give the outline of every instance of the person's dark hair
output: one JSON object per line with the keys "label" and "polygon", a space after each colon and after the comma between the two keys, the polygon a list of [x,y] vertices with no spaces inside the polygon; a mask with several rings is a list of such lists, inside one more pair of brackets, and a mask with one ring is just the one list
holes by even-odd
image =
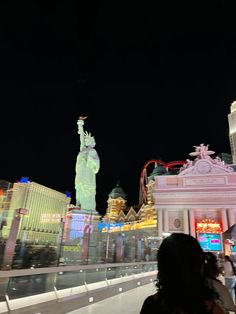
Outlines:
{"label": "person's dark hair", "polygon": [[212,279],[216,279],[219,275],[220,274],[220,270],[218,265],[218,261],[216,255],[214,253],[210,252],[206,252],[205,255],[205,261],[204,270],[205,276]]}
{"label": "person's dark hair", "polygon": [[178,233],[175,233],[164,239],[158,251],[158,274],[157,278],[158,296],[161,301],[162,313],[180,313],[181,311],[194,314],[201,313],[208,313],[206,306],[206,300],[213,300],[213,293],[207,286],[205,282],[204,269],[204,262],[205,264],[204,254],[197,240],[190,235]]}

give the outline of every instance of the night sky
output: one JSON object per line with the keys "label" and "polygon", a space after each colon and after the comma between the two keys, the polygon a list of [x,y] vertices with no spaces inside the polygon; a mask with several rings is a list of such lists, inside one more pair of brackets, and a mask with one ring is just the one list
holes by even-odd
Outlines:
{"label": "night sky", "polygon": [[74,183],[76,158],[79,151],[79,136],[77,132],[77,120],[80,115],[88,115],[84,128],[94,135],[101,165],[97,178],[97,210],[104,213],[108,196],[118,179],[128,196],[128,205],[138,204],[139,180],[143,165],[149,160],[161,158],[165,161],[185,160],[196,144],[207,143],[212,151],[230,153],[227,116],[230,111],[230,105],[236,98],[236,34],[234,1],[144,1],[140,2],[128,1],[46,1],[18,2],[2,1],[0,5],[0,99],[1,129],[0,178],[14,183],[22,176],[28,176],[31,180],[62,192],[71,191],[73,203],[75,196]]}

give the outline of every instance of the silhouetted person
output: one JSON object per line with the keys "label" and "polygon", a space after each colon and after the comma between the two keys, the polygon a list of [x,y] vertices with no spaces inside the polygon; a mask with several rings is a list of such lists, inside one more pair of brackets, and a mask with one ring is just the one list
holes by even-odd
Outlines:
{"label": "silhouetted person", "polygon": [[233,263],[230,258],[230,257],[226,255],[224,259],[223,268],[224,270],[225,284],[235,304],[235,288],[236,282],[235,269]]}
{"label": "silhouetted person", "polygon": [[218,265],[218,261],[216,255],[210,252],[206,252],[205,255],[205,263],[204,272],[207,279],[207,284],[208,284],[210,288],[214,289],[218,296],[215,301],[219,305],[222,307],[225,312],[225,313],[229,313],[229,311],[231,311],[235,312],[236,308],[232,298],[227,288],[226,287],[218,278],[220,274],[220,269]]}
{"label": "silhouetted person", "polygon": [[215,296],[214,290],[209,288],[206,282],[204,272],[204,254],[197,240],[190,235],[178,233],[175,233],[164,239],[158,251],[158,267],[157,286],[158,290],[156,294],[146,298],[143,304],[140,314],[204,314],[208,313],[219,314],[224,314],[223,310],[214,302]]}

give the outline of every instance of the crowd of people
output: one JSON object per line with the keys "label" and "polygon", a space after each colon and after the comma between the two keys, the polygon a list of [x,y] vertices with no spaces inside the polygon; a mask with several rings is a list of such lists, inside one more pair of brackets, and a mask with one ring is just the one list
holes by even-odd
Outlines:
{"label": "crowd of people", "polygon": [[[236,313],[235,298],[235,284],[236,280],[234,266],[230,258],[226,256],[220,268],[216,255],[210,252],[204,252],[196,239],[190,235],[178,233],[174,233],[163,240],[159,249],[157,257],[158,268],[157,283],[156,281],[157,292],[145,299],[139,314],[215,314]],[[225,284],[218,279],[221,272],[224,276]]]}

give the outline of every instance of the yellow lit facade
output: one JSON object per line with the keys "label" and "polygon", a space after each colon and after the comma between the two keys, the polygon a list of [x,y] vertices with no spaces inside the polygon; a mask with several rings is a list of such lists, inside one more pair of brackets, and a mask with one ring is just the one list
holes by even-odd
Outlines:
{"label": "yellow lit facade", "polygon": [[107,202],[108,206],[105,216],[103,218],[103,222],[108,225],[102,229],[103,232],[107,232],[109,228],[109,232],[121,232],[125,231],[138,230],[148,228],[157,227],[157,216],[153,201],[152,192],[154,182],[152,179],[147,186],[147,204],[143,204],[139,206],[134,206],[128,207],[126,204],[126,196],[122,188],[118,185],[114,188],[110,194]]}
{"label": "yellow lit facade", "polygon": [[21,182],[14,183],[11,193],[12,193],[11,201],[9,205],[6,221],[6,223],[2,230],[2,234],[3,238],[7,238],[10,232],[12,222],[16,214],[16,211],[22,208],[26,210],[21,216],[17,237],[18,240],[29,242],[38,243],[42,242],[43,243],[49,242],[55,245],[61,229],[61,224],[66,212],[67,206],[71,200],[63,193],[54,190],[34,182],[29,182],[25,183],[19,183]]}

